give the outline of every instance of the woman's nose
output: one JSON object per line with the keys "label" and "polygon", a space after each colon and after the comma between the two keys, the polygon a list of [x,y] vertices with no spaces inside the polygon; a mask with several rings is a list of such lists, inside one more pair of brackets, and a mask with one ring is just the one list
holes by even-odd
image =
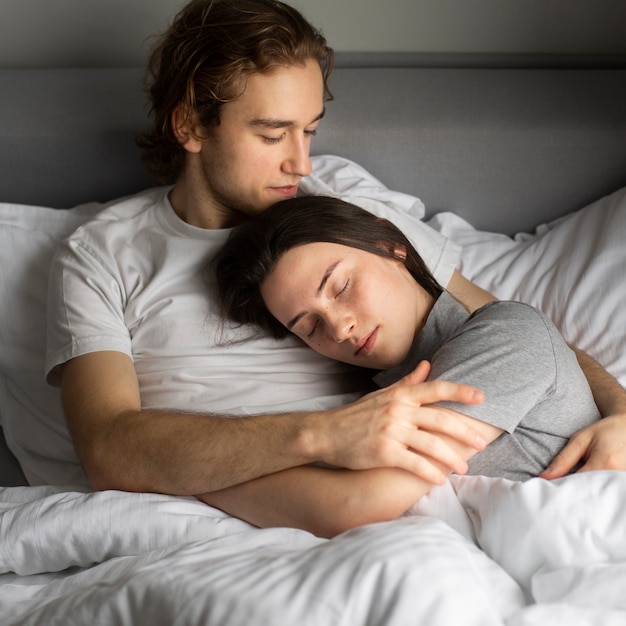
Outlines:
{"label": "woman's nose", "polygon": [[332,338],[335,342],[340,343],[350,338],[354,328],[354,320],[349,316],[345,315],[332,321],[329,325]]}

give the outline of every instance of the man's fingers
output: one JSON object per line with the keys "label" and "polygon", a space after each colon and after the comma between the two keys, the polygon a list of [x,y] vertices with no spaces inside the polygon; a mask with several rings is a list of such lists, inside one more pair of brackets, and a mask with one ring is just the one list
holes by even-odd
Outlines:
{"label": "man's fingers", "polygon": [[398,382],[399,385],[417,385],[426,381],[430,372],[431,367],[429,362],[424,360],[420,362],[414,370],[399,381]]}
{"label": "man's fingers", "polygon": [[[487,442],[484,436],[480,433],[465,419],[458,419],[462,416],[452,410],[441,407],[430,406],[420,408],[419,418],[416,422],[416,433],[422,433],[427,430],[438,441],[442,440],[436,435],[446,435],[458,442],[466,445],[478,450],[482,450],[487,446]],[[410,447],[415,447],[412,443]],[[420,435],[413,435],[416,437]]]}
{"label": "man's fingers", "polygon": [[[431,459],[437,462],[450,470],[459,474],[463,474],[468,470],[467,462],[445,442],[438,435],[432,434],[424,430],[415,430],[410,438],[410,447],[414,455]],[[470,433],[469,438],[473,441],[475,438]]]}
{"label": "man's fingers", "polygon": [[447,478],[447,474],[443,472],[440,468],[427,458],[413,452],[407,450],[405,455],[402,457],[402,461],[397,467],[405,470],[433,485],[440,485],[444,484]]}
{"label": "man's fingers", "polygon": [[476,404],[484,401],[484,396],[480,390],[470,386],[447,381],[439,380],[425,382],[430,374],[431,366],[428,361],[422,360],[413,371],[397,382],[392,386],[397,387],[405,387],[410,386],[414,387],[414,400],[421,404],[428,404],[440,401],[445,401],[460,402],[470,404]]}
{"label": "man's fingers", "polygon": [[466,385],[440,380],[436,380],[417,385],[411,388],[411,401],[419,405],[430,404],[443,401],[456,402],[467,404],[479,404],[484,400],[484,396],[482,392],[476,388]]}

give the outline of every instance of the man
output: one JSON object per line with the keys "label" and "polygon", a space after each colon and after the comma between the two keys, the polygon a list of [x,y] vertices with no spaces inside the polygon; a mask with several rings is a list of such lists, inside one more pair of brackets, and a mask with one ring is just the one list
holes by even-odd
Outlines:
{"label": "man", "polygon": [[[117,203],[78,231],[58,251],[51,273],[47,370],[50,382],[60,384],[69,428],[92,487],[195,495],[257,525],[292,524],[293,498],[303,499],[316,481],[317,464],[387,474],[411,472],[434,484],[443,481],[442,466],[464,473],[463,445],[481,449],[486,444],[469,418],[431,405],[439,400],[478,402],[481,396],[475,390],[444,382],[422,384],[427,368],[421,368],[395,386],[360,397],[365,386],[348,369],[320,358],[290,339],[278,344],[247,329],[221,326],[218,305],[208,294],[203,268],[228,235],[228,230],[279,200],[296,195],[300,180],[310,173],[309,147],[329,96],[325,83],[332,66],[332,53],[322,36],[293,9],[275,0],[194,0],[181,10],[151,56],[153,129],[141,142],[147,164],[169,186]],[[614,429],[626,433],[626,401],[614,381],[597,366],[590,381],[606,416],[605,426],[580,436],[582,443],[565,452],[552,476],[566,471],[589,450],[597,451],[590,468],[614,452],[602,450]],[[472,311],[491,297],[454,271],[455,254],[443,239],[415,221],[415,243],[439,281]],[[319,530],[327,535],[364,521],[357,516]]]}

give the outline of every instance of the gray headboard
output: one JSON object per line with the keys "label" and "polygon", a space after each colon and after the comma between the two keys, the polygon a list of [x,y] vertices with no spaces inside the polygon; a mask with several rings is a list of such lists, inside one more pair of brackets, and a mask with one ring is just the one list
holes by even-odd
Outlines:
{"label": "gray headboard", "polygon": [[[520,69],[504,68],[342,67],[333,72],[331,87],[335,96],[313,145],[314,153],[334,153],[357,161],[391,188],[421,197],[430,213],[446,210],[457,212],[479,228],[511,233],[531,229],[538,223],[562,215],[626,184],[626,69]],[[0,70],[0,202],[17,202],[63,208],[91,200],[108,200],[156,184],[145,172],[133,139],[146,125],[148,113],[143,95],[141,69],[100,69]]]}

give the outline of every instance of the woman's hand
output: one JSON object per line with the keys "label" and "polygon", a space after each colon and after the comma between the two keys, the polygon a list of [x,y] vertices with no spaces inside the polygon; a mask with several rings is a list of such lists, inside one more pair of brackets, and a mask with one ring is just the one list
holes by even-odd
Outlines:
{"label": "woman's hand", "polygon": [[562,477],[578,467],[577,471],[610,470],[626,470],[626,391],[615,378],[610,375],[589,355],[573,346],[570,346],[574,351],[589,383],[596,403],[602,415],[602,419],[576,433],[540,476],[547,479],[554,479]]}
{"label": "woman's hand", "polygon": [[626,470],[626,412],[606,417],[576,433],[568,443],[554,459],[550,465],[540,476],[547,479],[554,479],[562,477],[570,472],[577,466],[582,463],[579,472],[598,470]]}

